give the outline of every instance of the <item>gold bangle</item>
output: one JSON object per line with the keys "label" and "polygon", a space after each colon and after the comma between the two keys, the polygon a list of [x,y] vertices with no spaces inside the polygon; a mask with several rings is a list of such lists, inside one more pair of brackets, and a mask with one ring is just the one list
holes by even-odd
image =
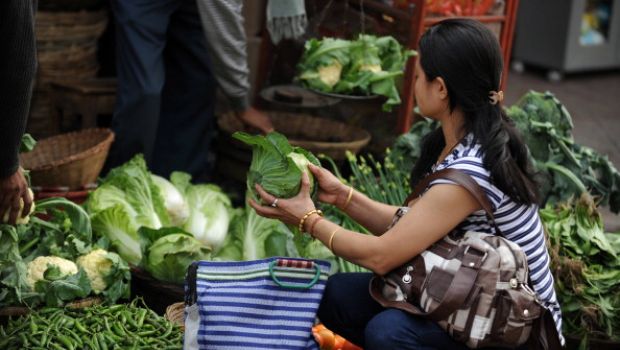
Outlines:
{"label": "gold bangle", "polygon": [[314,235],[314,230],[318,222],[319,222],[324,219],[322,218],[324,217],[320,217],[317,219],[312,223],[308,232],[310,236],[314,239],[317,238]]}
{"label": "gold bangle", "polygon": [[329,250],[333,253],[333,240],[336,234],[341,228],[339,227],[332,232],[330,237],[328,243]]}
{"label": "gold bangle", "polygon": [[301,219],[299,225],[299,232],[302,233],[304,232],[303,229],[304,224],[307,218],[312,215],[315,214],[320,215],[318,216],[323,216],[323,215],[322,211],[318,209],[314,209],[305,214]]}
{"label": "gold bangle", "polygon": [[354,192],[354,188],[351,186],[348,187],[350,188],[349,190],[346,201],[341,210],[345,210],[346,208],[349,204],[352,198],[353,192]]}

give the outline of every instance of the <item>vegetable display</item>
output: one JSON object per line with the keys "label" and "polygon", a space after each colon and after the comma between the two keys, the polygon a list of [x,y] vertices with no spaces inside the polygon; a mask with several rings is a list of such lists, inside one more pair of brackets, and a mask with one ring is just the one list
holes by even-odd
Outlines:
{"label": "vegetable display", "polygon": [[517,103],[506,110],[508,114],[523,134],[537,169],[544,175],[545,185],[541,190],[543,197],[549,202],[554,203],[567,200],[572,196],[578,196],[587,191],[597,198],[599,205],[608,206],[615,213],[620,212],[620,174],[608,158],[587,147],[575,143],[572,134],[573,125],[570,115],[564,106],[550,92],[542,93],[530,91],[521,98]]}
{"label": "vegetable display", "polygon": [[254,194],[254,198],[258,198],[254,185],[259,184],[269,193],[279,198],[291,198],[299,193],[302,172],[306,172],[310,178],[312,196],[316,194],[313,177],[307,166],[310,163],[320,165],[319,160],[310,152],[299,147],[292,147],[285,136],[274,131],[264,136],[258,135],[254,136],[241,132],[235,132],[233,137],[252,147],[252,159],[247,177],[248,190]]}
{"label": "vegetable display", "polygon": [[33,307],[40,305],[59,306],[67,302],[93,294],[102,296],[107,303],[115,303],[119,298],[129,297],[129,266],[117,254],[106,252],[107,246],[105,241],[93,242],[90,219],[82,207],[62,198],[53,198],[37,201],[35,214],[46,214],[50,219],[43,220],[33,215],[27,224],[11,225],[0,225],[0,285],[3,289],[0,293],[0,307],[22,305]]}
{"label": "vegetable display", "polygon": [[602,220],[591,197],[584,195],[581,197],[556,206],[548,206],[539,212],[547,230],[550,244],[551,264],[554,273],[556,290],[562,308],[564,333],[583,338],[581,348],[583,349],[589,338],[620,340],[620,266],[620,234],[605,233]]}
{"label": "vegetable display", "polygon": [[361,34],[357,39],[352,41],[332,38],[311,39],[305,43],[305,49],[297,68],[298,72],[297,79],[306,87],[323,92],[353,95],[381,95],[387,97],[387,101],[382,105],[384,110],[389,111],[401,102],[395,79],[403,74],[407,60],[414,52],[403,48],[396,39],[390,36],[379,37]]}
{"label": "vegetable display", "polygon": [[140,306],[135,299],[131,304],[122,304],[110,306],[95,306],[84,308],[46,308],[32,312],[25,316],[10,320],[7,326],[0,326],[0,349],[12,350],[33,349],[61,349],[65,350],[84,349],[94,350],[107,349],[182,349],[183,341],[183,331],[178,327],[149,309]]}
{"label": "vegetable display", "polygon": [[291,256],[295,257],[299,254],[292,250],[288,240],[292,237],[292,234],[284,224],[277,220],[262,217],[257,214],[254,209],[246,205],[246,208],[238,210],[226,240],[221,250],[215,254],[214,260],[225,260],[242,261],[262,259],[273,256]]}

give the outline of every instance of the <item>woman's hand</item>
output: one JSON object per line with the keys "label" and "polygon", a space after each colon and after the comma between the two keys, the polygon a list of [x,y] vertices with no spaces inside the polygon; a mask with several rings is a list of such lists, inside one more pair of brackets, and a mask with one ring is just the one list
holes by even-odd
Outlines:
{"label": "woman's hand", "polygon": [[258,183],[256,187],[262,201],[265,205],[261,205],[250,198],[249,203],[256,211],[260,215],[268,218],[277,219],[287,224],[297,226],[300,222],[301,218],[307,213],[315,209],[315,206],[310,196],[310,181],[306,172],[303,172],[302,175],[300,192],[297,196],[287,199],[277,198],[265,191]]}
{"label": "woman's hand", "polygon": [[345,185],[335,176],[329,171],[321,167],[316,166],[312,164],[309,164],[309,168],[315,177],[316,183],[319,187],[318,196],[319,201],[336,206],[341,209],[344,205],[348,196],[349,191],[349,187]]}

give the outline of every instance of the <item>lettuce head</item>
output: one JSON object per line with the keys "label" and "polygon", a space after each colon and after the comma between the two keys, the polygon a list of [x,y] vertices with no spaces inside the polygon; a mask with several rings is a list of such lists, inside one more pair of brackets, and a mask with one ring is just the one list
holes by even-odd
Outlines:
{"label": "lettuce head", "polygon": [[320,167],[319,160],[310,152],[299,147],[292,147],[285,136],[276,132],[271,132],[265,136],[259,135],[254,136],[241,132],[235,132],[233,137],[252,147],[253,153],[250,167],[247,178],[248,190],[253,194],[254,198],[258,198],[254,185],[259,184],[269,193],[278,198],[290,198],[296,196],[300,190],[302,173],[305,172],[309,175],[312,195],[314,197],[317,191],[312,173],[308,169],[309,162]]}

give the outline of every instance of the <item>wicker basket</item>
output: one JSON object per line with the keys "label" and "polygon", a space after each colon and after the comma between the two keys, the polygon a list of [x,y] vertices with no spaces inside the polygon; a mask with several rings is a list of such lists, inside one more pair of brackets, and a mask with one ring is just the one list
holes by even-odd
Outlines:
{"label": "wicker basket", "polygon": [[[269,116],[273,123],[276,131],[286,135],[292,145],[301,147],[310,151],[316,154],[324,154],[335,160],[340,160],[345,159],[346,150],[356,154],[365,146],[369,143],[371,137],[369,133],[363,129],[328,119],[316,117],[305,114],[297,114],[281,112],[269,112]],[[243,130],[243,125],[232,113],[228,113],[221,116],[218,120],[219,127],[228,134],[231,134],[238,130]]]}
{"label": "wicker basket", "polygon": [[39,141],[33,151],[21,154],[21,164],[25,169],[29,169],[33,186],[50,187],[65,186],[71,189],[76,189],[96,181],[106,159],[110,146],[114,139],[114,134],[110,129],[90,129],[58,135]]}
{"label": "wicker basket", "polygon": [[185,306],[184,302],[177,302],[167,307],[164,315],[166,319],[175,324],[179,326],[184,330],[184,321],[185,313],[184,315]]}

